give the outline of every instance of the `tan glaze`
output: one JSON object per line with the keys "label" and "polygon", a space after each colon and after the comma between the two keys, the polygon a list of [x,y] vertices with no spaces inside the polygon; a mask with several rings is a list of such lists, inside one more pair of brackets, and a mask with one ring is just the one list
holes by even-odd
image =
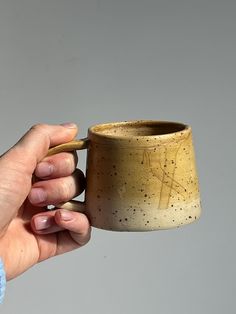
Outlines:
{"label": "tan glaze", "polygon": [[108,230],[125,231],[143,231],[174,228],[190,223],[199,218],[201,209],[197,174],[196,170],[191,128],[183,124],[171,122],[155,121],[133,121],[129,122],[120,122],[104,124],[90,127],[87,139],[72,142],[50,149],[49,154],[78,149],[88,148],[86,179],[87,177],[87,185],[84,204],[79,202],[72,201],[62,205],[63,208],[85,212],[94,227]]}
{"label": "tan glaze", "polygon": [[47,156],[49,156],[62,152],[67,152],[71,151],[84,149],[87,148],[87,144],[88,140],[86,139],[82,139],[80,140],[76,140],[66,143],[59,145],[54,147],[49,150]]}

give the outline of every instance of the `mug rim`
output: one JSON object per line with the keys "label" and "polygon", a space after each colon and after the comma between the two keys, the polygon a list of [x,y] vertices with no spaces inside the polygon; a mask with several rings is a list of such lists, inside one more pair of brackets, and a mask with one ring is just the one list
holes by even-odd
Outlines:
{"label": "mug rim", "polygon": [[[185,133],[191,132],[191,127],[188,125],[180,122],[161,120],[129,120],[125,121],[110,122],[93,125],[88,129],[89,136],[94,136],[99,139],[117,140],[128,141],[137,140],[137,139],[141,140],[145,140],[148,138],[153,139],[158,138],[159,140],[164,139],[162,140],[173,138],[173,136],[181,136]],[[113,127],[131,126],[133,127],[137,126],[157,126],[164,125],[174,127],[175,125],[176,129],[172,131],[174,132],[170,132],[159,134],[135,135],[122,135],[110,134],[102,133],[102,130],[108,129]]]}

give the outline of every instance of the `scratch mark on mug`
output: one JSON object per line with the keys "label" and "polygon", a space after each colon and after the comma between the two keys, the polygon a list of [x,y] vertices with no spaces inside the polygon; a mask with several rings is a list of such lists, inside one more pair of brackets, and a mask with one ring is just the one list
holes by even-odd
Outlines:
{"label": "scratch mark on mug", "polygon": [[172,170],[171,180],[171,184],[168,197],[166,207],[167,209],[169,205],[170,196],[171,198],[171,193],[173,188],[174,182],[175,171],[177,167],[176,165],[177,161],[177,156],[180,148],[182,144],[182,142],[177,148],[175,152],[175,156],[173,162],[173,164],[171,161],[171,165],[173,169]]}
{"label": "scratch mark on mug", "polygon": [[143,152],[143,159],[141,163],[141,164],[145,164],[149,167],[151,167],[150,154],[150,152],[149,151],[145,149]]}
{"label": "scratch mark on mug", "polygon": [[[165,208],[166,208],[164,204],[161,203],[163,203],[164,195],[164,188],[168,182],[169,181],[165,181],[166,176],[166,172],[162,168],[161,161],[157,162],[160,164],[160,168],[162,171],[161,187],[160,192],[159,200],[158,209]],[[164,160],[164,166],[166,166],[167,160],[167,150],[165,147]],[[151,169],[153,174],[159,179],[154,172],[155,170],[155,168],[153,168]],[[167,186],[168,188],[168,185]]]}
{"label": "scratch mark on mug", "polygon": [[[158,165],[158,167],[153,165],[154,163],[151,158],[151,152],[145,150],[143,154],[143,159],[142,163],[144,163],[150,170],[154,177],[156,177],[161,183],[159,199],[158,209],[164,209],[168,208],[171,195],[173,189],[177,194],[179,194],[183,197],[185,197],[186,190],[184,186],[176,180],[174,179],[175,175],[177,156],[181,146],[182,146],[183,142],[176,148],[174,155],[174,159],[168,159],[168,152],[166,148],[164,154],[164,161],[159,160],[155,161],[155,165]],[[168,168],[168,174],[167,172],[165,168]]]}

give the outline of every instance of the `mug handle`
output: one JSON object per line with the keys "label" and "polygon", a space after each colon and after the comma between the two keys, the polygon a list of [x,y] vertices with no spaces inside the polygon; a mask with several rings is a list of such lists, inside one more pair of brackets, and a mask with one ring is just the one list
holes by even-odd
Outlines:
{"label": "mug handle", "polygon": [[64,143],[53,147],[49,149],[47,156],[55,155],[56,154],[62,152],[68,152],[76,150],[80,150],[88,148],[88,138],[84,138],[84,139],[69,141],[71,142]]}
{"label": "mug handle", "polygon": [[[85,139],[81,139],[72,141],[62,144],[56,146],[49,149],[47,156],[51,156],[62,152],[70,152],[70,151],[86,149],[88,148],[88,142],[89,142],[88,138],[83,138]],[[73,211],[81,212],[85,212],[85,202],[75,201],[76,200],[71,200],[71,201],[64,203],[57,204],[56,208],[61,208]]]}

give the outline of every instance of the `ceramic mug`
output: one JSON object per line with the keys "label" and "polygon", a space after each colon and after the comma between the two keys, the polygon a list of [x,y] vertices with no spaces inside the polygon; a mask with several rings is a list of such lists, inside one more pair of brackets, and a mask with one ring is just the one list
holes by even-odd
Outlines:
{"label": "ceramic mug", "polygon": [[199,218],[201,210],[200,199],[191,128],[185,124],[173,122],[141,120],[141,121],[118,122],[95,125],[89,128],[87,138],[60,145],[49,150],[49,156],[60,152],[87,148],[86,187],[84,204],[73,200],[60,206],[71,210],[83,211],[88,217],[93,227],[117,231],[142,231],[168,229],[191,223]]}

